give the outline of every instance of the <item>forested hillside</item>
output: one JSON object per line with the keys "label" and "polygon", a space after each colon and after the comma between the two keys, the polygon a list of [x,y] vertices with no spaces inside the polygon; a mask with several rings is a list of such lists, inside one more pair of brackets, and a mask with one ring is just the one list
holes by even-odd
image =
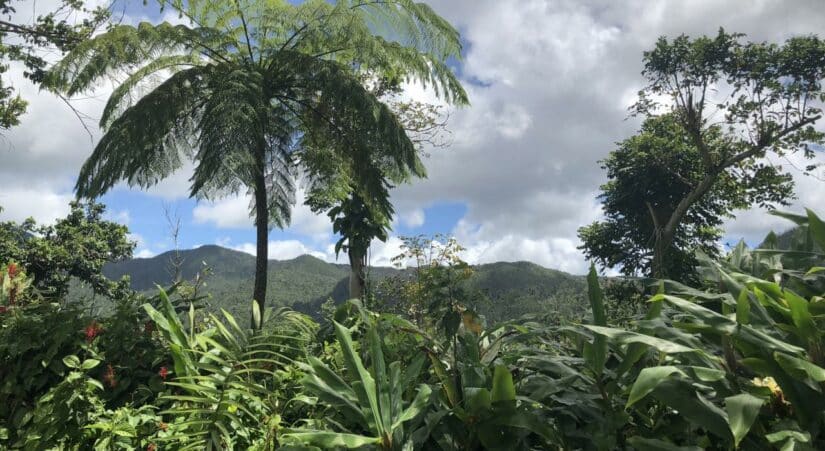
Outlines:
{"label": "forested hillside", "polygon": [[[158,285],[167,286],[172,284],[175,272],[173,262],[180,261],[180,277],[189,281],[207,269],[202,293],[210,295],[206,303],[213,311],[222,308],[237,314],[247,311],[255,263],[254,257],[248,254],[214,245],[206,245],[192,250],[170,251],[151,258],[139,258],[107,264],[102,271],[111,279],[116,280],[129,275],[132,289],[148,293],[156,291]],[[524,314],[557,311],[562,316],[571,318],[586,308],[584,277],[545,268],[529,262],[500,262],[475,266],[473,276],[466,282],[466,289],[480,294],[482,299],[476,307],[479,313],[494,321],[513,319]],[[307,254],[292,260],[269,260],[267,303],[274,306],[287,306],[317,317],[322,303],[329,299],[338,304],[348,299],[347,283],[350,270],[348,265],[328,263]],[[373,267],[369,269],[370,284],[375,286],[385,282],[387,278],[410,278],[412,271],[386,267]]]}

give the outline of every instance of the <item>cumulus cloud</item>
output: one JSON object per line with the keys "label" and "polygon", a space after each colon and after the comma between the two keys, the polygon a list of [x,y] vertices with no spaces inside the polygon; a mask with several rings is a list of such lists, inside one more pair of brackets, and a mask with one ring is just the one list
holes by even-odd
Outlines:
{"label": "cumulus cloud", "polygon": [[[193,210],[193,218],[196,223],[203,224],[212,224],[219,228],[226,229],[239,229],[252,228],[254,224],[250,216],[251,195],[239,195],[229,197],[213,202],[207,202],[197,205]],[[329,238],[332,231],[329,219],[325,216],[312,212],[308,206],[304,205],[304,191],[299,189],[296,196],[297,202],[292,211],[292,218],[290,226],[284,229],[318,241]]]}
{"label": "cumulus cloud", "polygon": [[[326,253],[315,250],[309,247],[300,241],[296,240],[279,240],[275,241],[269,241],[268,246],[268,255],[269,259],[280,260],[287,260],[295,258],[302,255],[311,255],[323,260],[330,261],[330,256]],[[244,243],[233,245],[225,242],[224,244],[233,249],[256,256],[257,250],[255,243]]]}
{"label": "cumulus cloud", "polygon": [[[582,273],[587,265],[578,247],[577,228],[602,216],[595,196],[605,176],[598,163],[619,141],[635,133],[640,120],[628,117],[627,109],[644,82],[641,76],[643,51],[650,49],[659,36],[715,34],[721,25],[729,31],[745,32],[751,40],[781,41],[793,35],[819,32],[825,8],[815,0],[803,0],[790,8],[780,0],[746,1],[683,1],[532,0],[438,0],[431,4],[457,26],[468,43],[461,73],[467,84],[472,107],[451,112],[452,148],[445,150],[434,149],[427,161],[429,179],[396,189],[392,195],[402,214],[440,201],[463,202],[469,207],[460,225],[453,231],[478,261],[525,260]],[[756,211],[740,214],[740,221],[731,224],[733,235],[752,227],[751,236],[762,234],[770,228],[772,217]],[[821,202],[821,185],[798,182],[800,202]]]}
{"label": "cumulus cloud", "polygon": [[[639,120],[627,116],[627,108],[642,85],[642,52],[651,48],[659,36],[714,34],[721,25],[729,31],[746,32],[752,40],[780,41],[792,35],[821,32],[825,9],[819,0],[798,0],[791,9],[783,0],[697,0],[693,1],[601,0],[431,0],[432,7],[457,26],[467,44],[460,70],[473,106],[450,111],[451,148],[429,149],[428,178],[393,190],[400,223],[410,227],[426,226],[425,208],[441,202],[465,203],[467,212],[453,232],[468,249],[467,258],[473,263],[500,260],[526,260],[575,272],[583,272],[586,266],[576,238],[576,229],[600,217],[601,211],[595,197],[605,176],[598,163],[621,140],[636,132]],[[100,133],[95,129],[91,138],[61,101],[23,81],[19,68],[12,67],[8,75],[31,103],[22,125],[9,132],[0,151],[0,204],[6,208],[0,219],[34,216],[41,221],[64,216],[77,172]],[[303,252],[335,260],[328,218],[312,214],[299,200],[291,230],[306,240],[281,242],[271,249],[283,258]],[[227,229],[251,229],[247,197],[240,196],[197,206],[193,212],[195,222]],[[772,228],[782,228],[784,222],[757,210],[739,213],[737,220],[729,222],[727,237],[759,237]],[[804,205],[825,212],[821,181],[813,178],[798,178],[796,211]],[[192,167],[188,167],[148,193],[172,199],[186,196]],[[392,236],[387,243],[376,243],[372,250],[373,264],[386,264],[400,249],[400,239]],[[92,118],[97,118],[108,93],[104,88],[93,98],[78,102],[74,105]],[[434,97],[419,86],[409,86],[408,97],[432,101]]]}

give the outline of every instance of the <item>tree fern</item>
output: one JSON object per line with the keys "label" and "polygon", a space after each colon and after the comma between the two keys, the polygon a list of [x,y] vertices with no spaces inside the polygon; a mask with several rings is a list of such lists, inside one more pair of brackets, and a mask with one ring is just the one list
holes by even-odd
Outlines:
{"label": "tree fern", "polygon": [[190,25],[148,24],[116,26],[77,47],[50,70],[48,86],[69,96],[94,90],[102,80],[127,74],[109,98],[100,123],[105,133],[80,172],[76,188],[79,197],[98,197],[123,180],[131,186],[149,187],[181,168],[186,159],[196,163],[190,193],[195,198],[213,199],[247,190],[253,199],[250,209],[257,228],[258,250],[253,298],[263,307],[266,292],[267,232],[271,225],[282,227],[289,224],[291,207],[295,200],[295,181],[300,153],[323,142],[345,164],[353,168],[354,180],[367,201],[388,212],[386,171],[379,169],[389,165],[395,174],[424,173],[415,149],[395,114],[361,83],[365,74],[415,81],[428,86],[450,102],[466,103],[465,92],[445,61],[460,57],[461,44],[456,30],[424,4],[403,0],[380,1],[312,0],[295,5],[282,0],[161,0],[161,6],[177,11]]}

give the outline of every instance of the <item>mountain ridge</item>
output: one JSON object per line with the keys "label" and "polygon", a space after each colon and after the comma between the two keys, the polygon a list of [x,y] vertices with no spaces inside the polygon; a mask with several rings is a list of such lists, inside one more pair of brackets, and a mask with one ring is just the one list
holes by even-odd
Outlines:
{"label": "mountain ridge", "polygon": [[[206,292],[211,295],[210,302],[213,308],[224,308],[231,312],[243,312],[248,306],[248,298],[251,294],[255,262],[254,255],[212,244],[207,244],[196,248],[177,251],[168,251],[149,258],[136,258],[106,265],[103,272],[108,278],[117,279],[128,274],[133,289],[143,292],[153,292],[157,285],[167,286],[172,283],[174,271],[170,261],[178,253],[183,260],[180,268],[182,279],[191,280],[207,266],[212,270],[204,279]],[[585,290],[584,276],[573,275],[526,261],[487,263],[473,266],[475,271],[467,286],[469,290],[485,294],[485,301],[479,309],[493,320],[509,319],[525,313],[538,313],[548,309],[573,308],[582,303]],[[327,262],[311,255],[306,254],[287,260],[269,260],[268,275],[267,306],[287,306],[312,315],[318,316],[321,304],[329,298],[338,304],[347,298],[348,265]],[[374,266],[370,270],[370,276],[375,282],[394,276],[411,276],[410,269]]]}

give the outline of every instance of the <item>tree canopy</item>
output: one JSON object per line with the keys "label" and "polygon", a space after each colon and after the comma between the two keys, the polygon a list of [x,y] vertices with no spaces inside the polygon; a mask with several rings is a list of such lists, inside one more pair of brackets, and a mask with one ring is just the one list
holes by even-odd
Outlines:
{"label": "tree canopy", "polygon": [[263,306],[266,292],[267,237],[270,225],[288,225],[295,196],[295,176],[300,163],[325,160],[318,152],[331,152],[338,164],[354,168],[349,171],[365,202],[387,208],[387,166],[397,173],[424,174],[416,150],[394,112],[364,85],[364,75],[420,82],[450,102],[466,103],[466,94],[445,60],[460,57],[459,33],[426,5],[405,0],[375,2],[314,0],[295,5],[285,1],[248,0],[244,1],[198,1],[162,3],[180,13],[191,25],[152,24],[120,25],[79,45],[51,70],[49,82],[53,89],[72,95],[93,90],[101,81],[124,70],[128,75],[110,95],[99,124],[105,133],[82,168],[76,187],[78,196],[96,198],[121,181],[139,187],[151,186],[182,167],[186,159],[195,162],[190,195],[200,199],[213,199],[247,190],[253,199],[250,210],[256,224],[258,261],[254,297]]}
{"label": "tree canopy", "polygon": [[[655,175],[666,176],[652,194],[623,189],[619,182],[605,185],[603,198],[609,223],[635,217],[638,225],[641,211],[647,208],[653,228],[651,235],[648,227],[640,228],[633,238],[613,227],[599,223],[584,230],[582,235],[589,253],[609,264],[626,263],[630,272],[648,266],[651,274],[658,277],[680,277],[668,271],[685,265],[671,262],[685,259],[679,255],[691,243],[706,247],[715,234],[711,229],[720,223],[711,219],[712,215],[730,216],[734,209],[752,206],[781,204],[792,196],[791,181],[786,172],[766,158],[770,153],[779,157],[796,151],[813,158],[815,146],[825,143],[825,135],[813,126],[822,116],[821,104],[825,99],[822,82],[825,77],[825,43],[816,36],[791,37],[783,44],[743,41],[744,35],[727,33],[721,28],[716,36],[692,38],[682,35],[674,39],[660,38],[653,49],[645,53],[643,75],[647,82],[631,110],[647,119],[668,115],[672,131],[664,131],[658,144],[645,128],[638,139],[654,150],[648,160],[621,161],[639,150],[626,149],[609,158],[610,164],[653,168],[670,165],[677,166]],[[622,206],[616,203],[615,196],[638,194],[647,197],[628,198],[630,204]],[[652,254],[650,264],[643,263],[644,248]],[[660,200],[662,195],[673,196],[667,202]],[[624,146],[638,147],[631,139]],[[682,158],[690,158],[692,162],[678,163]],[[674,161],[674,152],[684,154]]]}

